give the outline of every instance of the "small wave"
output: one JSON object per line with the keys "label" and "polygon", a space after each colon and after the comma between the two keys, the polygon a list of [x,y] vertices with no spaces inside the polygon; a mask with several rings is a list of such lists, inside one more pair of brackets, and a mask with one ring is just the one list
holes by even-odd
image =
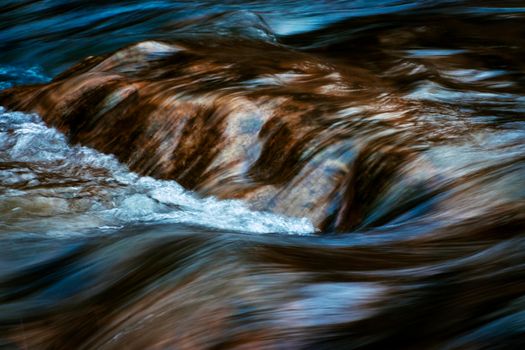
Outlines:
{"label": "small wave", "polygon": [[248,39],[273,43],[277,42],[276,36],[261,16],[253,12],[245,10],[236,10],[238,11],[227,12],[209,16],[182,23],[172,28],[175,33],[197,35],[200,37],[211,35],[216,39],[218,37],[242,39]]}

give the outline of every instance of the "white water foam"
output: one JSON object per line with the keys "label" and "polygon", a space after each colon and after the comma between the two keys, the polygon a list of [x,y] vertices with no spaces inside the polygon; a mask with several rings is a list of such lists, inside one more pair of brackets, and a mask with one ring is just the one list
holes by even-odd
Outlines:
{"label": "white water foam", "polygon": [[17,229],[29,232],[42,232],[65,235],[92,229],[112,229],[131,223],[181,223],[219,229],[258,233],[268,233],[279,232],[297,234],[309,234],[316,230],[307,218],[292,218],[270,213],[250,210],[241,200],[220,200],[211,197],[203,198],[183,188],[175,181],[168,181],[139,176],[117,161],[114,156],[103,154],[87,147],[68,145],[66,137],[55,129],[47,127],[38,115],[7,111],[0,106],[0,218],[0,231]]}

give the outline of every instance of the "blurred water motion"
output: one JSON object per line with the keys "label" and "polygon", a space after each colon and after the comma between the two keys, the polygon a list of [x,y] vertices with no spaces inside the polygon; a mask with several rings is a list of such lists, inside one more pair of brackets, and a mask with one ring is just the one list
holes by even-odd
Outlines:
{"label": "blurred water motion", "polygon": [[13,349],[376,349],[517,349],[525,347],[525,9],[523,1],[340,1],[305,3],[294,1],[113,1],[3,1],[0,7],[0,125],[0,348]]}

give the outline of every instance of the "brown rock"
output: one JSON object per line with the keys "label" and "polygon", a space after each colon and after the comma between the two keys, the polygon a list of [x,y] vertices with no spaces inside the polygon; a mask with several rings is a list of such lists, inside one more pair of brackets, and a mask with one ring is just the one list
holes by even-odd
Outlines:
{"label": "brown rock", "polygon": [[187,188],[204,195],[244,199],[255,209],[271,211],[293,216],[306,216],[323,230],[347,230],[359,227],[386,186],[416,153],[418,133],[415,128],[409,132],[399,126],[409,120],[411,108],[409,104],[393,97],[387,85],[363,70],[266,43],[239,45],[234,50],[226,44],[209,47],[194,44],[147,41],[120,50],[106,57],[90,57],[59,76],[47,85],[14,88],[0,93],[0,103],[12,109],[38,112],[46,122],[65,133],[72,143],[80,143],[106,153],[113,153],[134,172],[163,179],[174,179]]}

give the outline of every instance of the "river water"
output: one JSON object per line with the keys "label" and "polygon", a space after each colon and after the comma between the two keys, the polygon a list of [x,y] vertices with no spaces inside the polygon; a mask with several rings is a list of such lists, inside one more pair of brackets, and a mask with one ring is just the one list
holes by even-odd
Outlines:
{"label": "river water", "polygon": [[[371,348],[434,349],[511,349],[525,347],[525,4],[521,1],[360,1],[165,1],[30,1],[0,0],[0,91],[0,103],[0,165],[0,348],[13,349],[366,349]],[[170,122],[152,154],[140,133],[149,124],[128,125],[188,108],[188,95],[200,105],[212,100],[212,113],[250,122],[244,133],[234,134],[230,145],[245,147],[244,160],[227,171],[204,157],[215,145],[201,141],[195,150],[182,141],[175,147],[169,135],[179,124]],[[137,89],[139,98],[120,98],[108,113],[97,100],[74,89],[90,79],[115,79],[118,88]],[[128,116],[126,123],[81,124],[102,109],[108,115]],[[23,85],[49,84],[47,88],[26,98]],[[168,161],[156,152],[165,146],[178,156]],[[187,129],[205,133],[214,131],[197,123]]]}

